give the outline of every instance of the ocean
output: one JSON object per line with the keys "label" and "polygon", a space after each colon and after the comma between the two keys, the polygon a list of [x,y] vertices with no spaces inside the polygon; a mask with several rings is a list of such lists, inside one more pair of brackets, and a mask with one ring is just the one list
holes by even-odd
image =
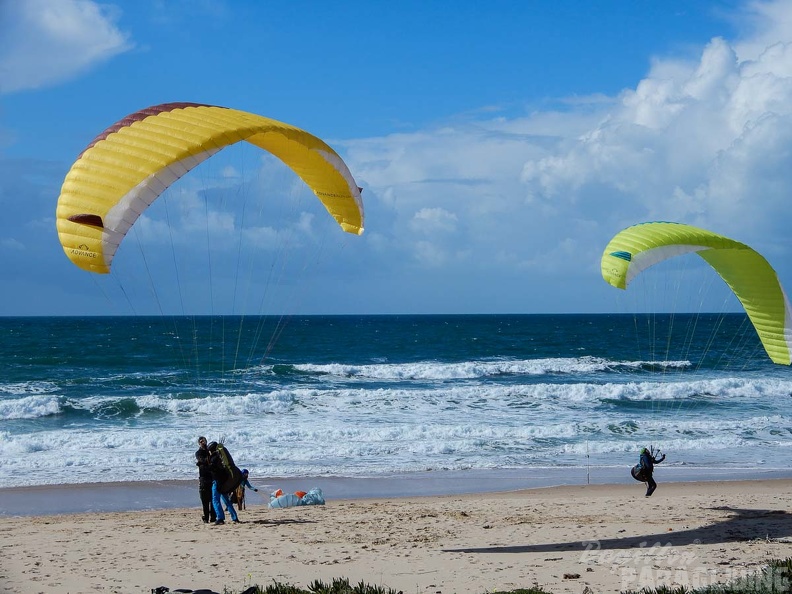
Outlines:
{"label": "ocean", "polygon": [[240,467],[248,468],[255,483],[279,477],[395,477],[430,472],[435,476],[460,476],[467,472],[552,472],[577,483],[593,476],[623,476],[626,482],[641,447],[652,445],[668,455],[662,466],[692,479],[714,472],[720,477],[760,472],[788,472],[792,430],[792,376],[788,367],[770,363],[744,314],[580,315],[451,315],[208,317],[45,317],[0,319],[0,483],[5,487],[80,483],[196,479],[194,455],[198,435],[224,442]]}

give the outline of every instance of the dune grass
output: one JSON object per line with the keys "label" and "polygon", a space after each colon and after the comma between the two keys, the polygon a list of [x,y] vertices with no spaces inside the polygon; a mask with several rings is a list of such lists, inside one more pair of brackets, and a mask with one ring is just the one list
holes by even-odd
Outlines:
{"label": "dune grass", "polygon": [[[624,591],[620,594],[792,594],[792,557],[781,560],[770,560],[765,568],[760,571],[726,584],[714,584],[699,588],[689,588],[684,586],[674,587],[662,586],[658,588]],[[329,584],[318,580],[314,581],[306,588],[275,582],[266,586],[252,586],[240,592],[225,589],[223,594],[404,594],[403,592],[384,586],[363,583],[351,584],[347,578],[336,578]],[[482,594],[554,594],[538,585],[529,588],[512,590],[507,592],[482,592]],[[584,592],[592,590],[585,588]]]}

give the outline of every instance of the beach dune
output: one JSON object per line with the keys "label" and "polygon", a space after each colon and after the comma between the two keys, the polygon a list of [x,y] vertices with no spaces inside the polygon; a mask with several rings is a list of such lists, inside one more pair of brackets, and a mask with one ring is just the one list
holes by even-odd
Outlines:
{"label": "beach dune", "polygon": [[198,507],[187,509],[8,517],[0,517],[0,541],[3,547],[0,588],[4,592],[146,592],[159,587],[242,591],[246,586],[285,582],[304,587],[316,580],[330,581],[338,577],[391,587],[406,593],[474,594],[539,585],[551,592],[616,592],[664,584],[696,586],[738,578],[756,571],[770,558],[784,558],[792,554],[792,480],[758,480],[729,482],[661,483],[653,498],[645,498],[642,484],[554,487],[490,494],[348,500],[333,500],[329,493],[327,505],[268,510],[265,499],[251,493],[247,510],[240,511],[241,524],[203,525]]}

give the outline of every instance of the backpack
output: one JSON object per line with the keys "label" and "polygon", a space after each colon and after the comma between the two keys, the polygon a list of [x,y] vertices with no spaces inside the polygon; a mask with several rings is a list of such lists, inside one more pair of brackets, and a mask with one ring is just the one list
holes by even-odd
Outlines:
{"label": "backpack", "polygon": [[232,493],[239,485],[242,479],[242,475],[241,471],[235,464],[233,458],[227,448],[222,444],[218,444],[217,450],[224,468],[228,473],[228,478],[218,485],[220,492],[226,494]]}

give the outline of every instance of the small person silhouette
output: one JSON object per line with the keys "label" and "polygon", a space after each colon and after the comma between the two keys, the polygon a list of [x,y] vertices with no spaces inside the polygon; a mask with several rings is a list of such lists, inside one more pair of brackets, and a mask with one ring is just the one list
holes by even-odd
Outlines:
{"label": "small person silhouette", "polygon": [[657,484],[653,478],[654,465],[662,462],[665,458],[665,454],[661,454],[659,450],[655,451],[645,447],[641,449],[639,463],[631,469],[631,474],[637,480],[647,483],[647,490],[645,496],[650,497],[657,488]]}

